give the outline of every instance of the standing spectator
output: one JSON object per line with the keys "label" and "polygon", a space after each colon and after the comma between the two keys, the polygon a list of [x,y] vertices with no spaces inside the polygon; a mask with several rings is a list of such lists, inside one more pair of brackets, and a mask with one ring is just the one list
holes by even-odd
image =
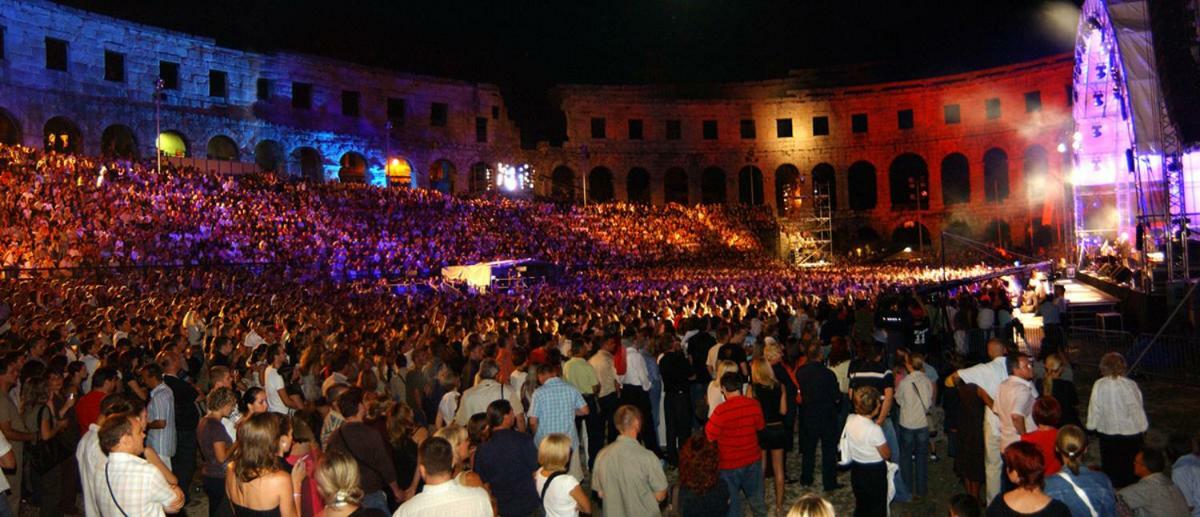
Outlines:
{"label": "standing spectator", "polygon": [[267,350],[268,364],[263,374],[264,380],[263,386],[267,395],[268,411],[286,415],[290,414],[290,411],[303,409],[303,405],[293,400],[292,396],[288,394],[284,381],[278,370],[286,360],[286,352],[283,345],[277,344],[269,346]]}
{"label": "standing spectator", "polygon": [[294,517],[299,515],[297,500],[300,493],[300,485],[305,473],[304,466],[297,466],[290,474],[281,467],[282,463],[280,456],[290,449],[290,426],[287,420],[274,413],[266,412],[251,416],[239,426],[236,446],[231,451],[227,466],[225,492],[235,517],[278,515],[282,517]]}
{"label": "standing spectator", "polygon": [[694,373],[682,349],[679,341],[667,338],[669,348],[659,359],[659,366],[664,386],[664,415],[667,447],[666,456],[669,463],[679,466],[679,449],[691,434],[693,413],[690,386],[690,378]]}
{"label": "standing spectator", "polygon": [[848,454],[842,459],[851,465],[851,484],[855,499],[854,516],[859,517],[881,517],[887,515],[889,503],[888,496],[888,474],[885,459],[890,457],[891,453],[882,429],[877,423],[876,416],[880,411],[880,392],[872,386],[866,386],[856,389],[852,388],[852,398],[856,412],[848,417],[843,432]]}
{"label": "standing spectator", "polygon": [[1058,431],[1055,446],[1055,455],[1064,467],[1057,474],[1047,477],[1044,490],[1047,495],[1066,504],[1074,517],[1090,517],[1094,515],[1116,515],[1115,491],[1109,479],[1101,472],[1090,470],[1084,463],[1087,454],[1088,442],[1086,433],[1079,426],[1067,425]]}
{"label": "standing spectator", "polygon": [[1006,448],[1003,454],[1005,475],[1014,488],[993,500],[988,506],[987,513],[989,517],[1024,516],[1055,517],[1071,517],[1071,512],[1065,504],[1046,495],[1042,490],[1044,479],[1044,466],[1041,453],[1033,444],[1017,441]]}
{"label": "standing spectator", "polygon": [[591,514],[591,501],[576,478],[566,472],[567,465],[573,452],[571,438],[564,434],[556,433],[546,436],[539,444],[537,457],[540,468],[535,473],[535,481],[537,492],[540,496],[546,517],[577,517],[581,512]]}
{"label": "standing spectator", "polygon": [[900,406],[899,424],[900,454],[900,470],[906,486],[910,487],[915,497],[923,497],[927,494],[929,438],[930,434],[928,413],[934,402],[933,385],[924,372],[924,355],[919,352],[911,352],[906,356],[905,367],[907,373],[897,386],[897,401]]}
{"label": "standing spectator", "polygon": [[751,362],[752,394],[758,402],[764,423],[763,429],[758,432],[758,443],[762,451],[762,463],[764,469],[769,469],[774,472],[775,506],[777,515],[782,513],[784,498],[785,475],[783,465],[784,449],[791,438],[784,428],[784,416],[787,410],[786,393],[782,388],[781,383],[777,381],[767,360],[762,356],[754,358]]}
{"label": "standing spectator", "polygon": [[645,357],[641,351],[642,341],[638,339],[633,339],[628,347],[624,347],[626,367],[625,373],[619,376],[621,388],[621,403],[633,405],[643,412],[643,421],[647,424],[642,427],[640,439],[645,446],[657,455],[659,451],[658,442],[650,397],[651,383]]}
{"label": "standing spectator", "polygon": [[1137,517],[1168,516],[1188,516],[1191,511],[1183,494],[1165,473],[1167,466],[1167,456],[1160,450],[1149,447],[1143,447],[1135,454],[1134,469],[1139,481],[1118,491],[1117,495],[1119,503],[1127,508]]}
{"label": "standing spectator", "polygon": [[615,426],[621,433],[612,443],[601,450],[596,459],[591,486],[603,501],[604,515],[615,517],[636,517],[660,515],[658,504],[666,498],[668,483],[658,458],[637,442],[643,424],[640,410],[632,406],[623,404],[614,414]]}
{"label": "standing spectator", "polygon": [[684,349],[690,360],[692,370],[690,394],[693,406],[696,410],[696,416],[705,416],[711,414],[711,408],[705,407],[707,401],[705,395],[706,389],[713,380],[711,371],[707,365],[710,350],[716,347],[716,339],[707,329],[708,318],[692,317],[689,324],[691,336],[684,339]]}
{"label": "standing spectator", "polygon": [[1020,440],[1032,443],[1042,452],[1045,466],[1045,474],[1047,478],[1058,472],[1062,465],[1055,453],[1056,442],[1058,433],[1058,425],[1061,412],[1059,404],[1052,396],[1042,396],[1035,400],[1033,408],[1033,421],[1037,427],[1033,430],[1022,435]]}
{"label": "standing spectator", "polygon": [[1133,462],[1142,441],[1142,434],[1149,428],[1143,405],[1142,393],[1134,381],[1125,376],[1126,364],[1124,357],[1120,353],[1112,352],[1103,356],[1100,366],[1101,377],[1094,382],[1089,399],[1087,428],[1100,434],[1100,444],[1101,467],[1118,489],[1132,484],[1136,479]]}
{"label": "standing spectator", "polygon": [[344,451],[355,459],[358,464],[362,478],[362,488],[365,494],[362,500],[362,507],[388,511],[387,497],[384,491],[390,489],[397,500],[403,500],[403,492],[397,483],[395,468],[390,457],[382,452],[387,450],[385,442],[378,430],[364,422],[368,409],[363,399],[365,393],[359,388],[349,388],[338,399],[337,404],[347,419],[329,438],[328,449]]}
{"label": "standing spectator", "polygon": [[[900,450],[899,441],[892,415],[894,409],[895,385],[895,375],[884,362],[892,360],[884,356],[885,344],[877,340],[864,345],[865,356],[851,363],[849,370],[850,389],[856,389],[869,386],[874,387],[881,395],[881,403],[874,422],[882,429],[892,455],[888,460],[894,463],[900,463]],[[902,477],[894,479],[898,501],[908,501],[907,489]]]}
{"label": "standing spectator", "polygon": [[1184,495],[1192,509],[1192,517],[1200,517],[1200,432],[1192,436],[1190,443],[1191,448],[1190,452],[1181,456],[1175,461],[1171,470],[1172,480]]}
{"label": "standing spectator", "polygon": [[167,512],[175,513],[183,507],[184,495],[181,489],[168,483],[161,471],[140,457],[144,450],[145,434],[142,419],[132,413],[121,413],[106,419],[98,432],[100,446],[107,458],[102,464],[97,466],[92,488],[99,516],[163,516]]}
{"label": "standing spectator", "polygon": [[172,459],[176,453],[177,441],[174,396],[169,386],[163,382],[163,370],[158,364],[151,362],[142,367],[140,371],[140,376],[142,383],[149,392],[147,435],[147,445],[153,448],[167,467],[172,469]]}
{"label": "standing spectator", "polygon": [[429,437],[428,429],[415,423],[413,410],[403,403],[396,403],[389,410],[387,420],[387,431],[392,453],[393,462],[396,468],[397,484],[404,489],[405,499],[415,494],[419,479],[417,453],[419,444]]}
{"label": "standing spectator", "polygon": [[364,493],[359,485],[360,477],[357,461],[341,451],[323,455],[314,474],[320,495],[324,503],[323,516],[328,517],[387,517],[387,513],[376,509],[359,507]]}
{"label": "standing spectator", "polygon": [[452,373],[449,369],[444,368],[438,373],[437,380],[444,391],[444,393],[438,405],[438,409],[434,424],[435,429],[440,429],[454,422],[455,415],[458,409],[461,395],[459,388],[460,378]]}
{"label": "standing spectator", "polygon": [[716,444],[705,437],[703,433],[697,431],[683,446],[680,453],[678,498],[677,507],[682,515],[690,517],[723,517],[728,516],[730,495],[726,484],[720,479],[719,462],[719,455]]}
{"label": "standing spectator", "polygon": [[[538,468],[538,450],[528,434],[513,430],[515,419],[510,403],[505,400],[497,400],[488,405],[487,420],[491,432],[490,437],[477,448],[473,462],[473,469],[490,488],[491,494],[495,497],[500,515],[530,515],[540,506],[534,476]],[[564,383],[565,388],[574,394],[574,389]],[[546,363],[538,368],[554,368]],[[568,428],[574,427],[568,422]]]}
{"label": "standing spectator", "polygon": [[706,437],[717,443],[720,457],[720,476],[731,495],[729,517],[742,516],[742,497],[747,499],[755,517],[764,517],[767,512],[764,501],[763,470],[760,464],[762,452],[758,442],[757,433],[765,428],[764,414],[758,402],[741,394],[741,381],[739,373],[730,372],[724,374],[720,379],[725,400],[710,417],[705,427]]}
{"label": "standing spectator", "polygon": [[[613,351],[617,346],[615,342],[610,340],[604,342],[600,349],[596,351],[588,361],[593,368],[600,386],[597,399],[600,409],[600,416],[605,425],[605,436],[603,440],[598,440],[593,444],[589,441],[589,460],[593,465],[596,457],[603,446],[616,439],[617,431],[614,422],[614,416],[620,402],[619,383],[614,363]],[[596,454],[591,454],[594,448]]]}
{"label": "standing spectator", "polygon": [[34,430],[35,436],[30,452],[30,460],[25,464],[30,467],[29,478],[33,482],[41,517],[54,517],[59,515],[57,504],[63,496],[63,477],[62,470],[71,466],[69,450],[62,444],[63,434],[69,424],[65,416],[75,399],[70,399],[66,407],[57,407],[51,399],[48,387],[48,380],[44,377],[25,378],[21,391],[21,396],[23,412],[22,416],[25,428]]}
{"label": "standing spectator", "polygon": [[494,513],[486,491],[482,488],[465,486],[455,482],[453,473],[455,458],[453,448],[447,440],[437,437],[424,440],[419,449],[419,470],[425,485],[421,493],[404,502],[392,517],[492,517]]}
{"label": "standing spectator", "polygon": [[716,365],[713,378],[706,390],[706,404],[708,412],[708,417],[710,417],[719,405],[725,400],[720,379],[727,373],[738,373],[740,376],[740,370],[736,363],[732,361],[719,361]]}
{"label": "standing spectator", "polygon": [[600,384],[594,369],[587,361],[585,344],[578,340],[573,340],[570,347],[571,358],[563,364],[563,378],[580,393],[588,408],[587,415],[575,417],[576,444],[582,435],[581,423],[587,432],[587,463],[589,472],[593,464],[595,455],[604,444],[604,424],[600,411],[598,397],[600,390]]}
{"label": "standing spectator", "polygon": [[108,395],[116,392],[120,385],[116,370],[108,367],[97,368],[92,377],[92,390],[79,399],[75,406],[76,418],[81,434],[88,432],[90,426],[97,422],[99,417],[101,401]]}
{"label": "standing spectator", "polygon": [[1031,381],[1033,373],[1030,357],[1021,354],[1012,354],[1007,357],[1007,367],[1011,375],[1000,385],[993,409],[1000,418],[1000,444],[1002,449],[1019,440],[1021,436],[1036,428],[1032,417],[1036,391]]}
{"label": "standing spectator", "polygon": [[801,447],[802,461],[801,484],[807,486],[814,484],[815,453],[818,441],[821,445],[821,471],[824,490],[830,492],[842,487],[837,483],[836,474],[837,449],[841,424],[839,417],[839,408],[842,398],[836,375],[820,362],[821,348],[819,344],[811,344],[806,351],[807,362],[796,372],[796,377],[802,399],[799,409],[803,428],[801,435],[802,440]]}
{"label": "standing spectator", "polygon": [[515,415],[517,430],[524,432],[526,426],[524,412],[519,393],[506,384],[498,382],[499,367],[494,359],[485,359],[479,365],[479,382],[474,386],[463,391],[454,420],[459,426],[466,426],[472,416],[479,413],[486,413],[488,405],[493,401],[502,399],[508,401],[512,407]]}
{"label": "standing spectator", "polygon": [[1054,354],[1045,356],[1044,363],[1044,376],[1040,384],[1042,396],[1052,396],[1060,405],[1062,415],[1059,421],[1060,426],[1071,425],[1082,426],[1078,409],[1079,399],[1076,385],[1070,380],[1063,378],[1065,369],[1067,364],[1059,354]]}
{"label": "standing spectator", "polygon": [[[991,360],[959,371],[952,375],[952,380],[959,377],[964,383],[974,385],[981,389],[980,395],[983,403],[987,408],[991,409],[996,398],[1001,384],[1008,378],[1009,374],[1006,356],[1006,345],[997,338],[987,341],[987,352]],[[1000,420],[995,411],[985,409],[983,426],[984,464],[984,480],[986,491],[986,499],[989,503],[1000,491],[1001,464],[1000,459],[1002,449],[1000,445]],[[960,397],[963,390],[960,386]]]}
{"label": "standing spectator", "polygon": [[24,444],[34,440],[36,435],[28,431],[21,417],[21,413],[15,401],[14,388],[17,384],[18,372],[21,365],[16,355],[10,355],[0,361],[0,411],[0,429],[12,447],[15,454],[17,467],[5,472],[10,488],[8,496],[9,506],[14,515],[19,515],[23,480],[25,476],[24,457]]}
{"label": "standing spectator", "polygon": [[[544,437],[554,433],[566,434],[572,441],[572,451],[577,451],[580,442],[574,424],[576,416],[586,416],[590,410],[582,397],[575,388],[558,377],[558,366],[551,364],[543,364],[537,367],[537,378],[540,386],[533,394],[530,410],[529,425],[534,431],[534,444],[539,444]],[[577,453],[572,455],[570,463],[570,473],[578,478],[584,477]]]}
{"label": "standing spectator", "polygon": [[225,463],[233,446],[233,439],[227,432],[221,421],[232,412],[236,405],[235,395],[230,388],[215,388],[206,399],[209,410],[199,423],[196,434],[203,463],[201,469],[203,489],[208,498],[209,517],[215,517],[228,514],[228,504],[225,497]]}
{"label": "standing spectator", "polygon": [[200,397],[200,393],[191,383],[179,378],[179,371],[182,366],[180,357],[173,353],[160,354],[159,363],[163,370],[163,381],[171,390],[174,407],[176,438],[176,449],[172,469],[184,489],[185,497],[190,499],[189,490],[196,467],[197,443],[197,433],[201,415],[197,401]]}
{"label": "standing spectator", "polygon": [[[10,443],[0,433],[0,468],[14,470],[17,466],[14,452]],[[13,513],[6,498],[0,498],[0,516],[7,517],[13,517],[17,514]],[[0,493],[9,489],[7,478],[0,475]],[[90,486],[85,491],[85,499],[90,493]]]}

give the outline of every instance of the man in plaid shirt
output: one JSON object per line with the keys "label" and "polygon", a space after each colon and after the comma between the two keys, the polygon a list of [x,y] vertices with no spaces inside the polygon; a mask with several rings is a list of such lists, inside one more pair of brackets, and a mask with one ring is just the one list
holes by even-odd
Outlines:
{"label": "man in plaid shirt", "polygon": [[581,394],[575,387],[559,378],[559,365],[545,364],[538,367],[537,373],[540,387],[533,393],[529,415],[529,426],[535,430],[534,441],[536,447],[545,436],[554,433],[561,433],[570,436],[574,453],[571,458],[570,473],[578,479],[582,479],[582,468],[579,463],[578,447],[580,442],[574,422],[576,416],[584,416],[589,413],[589,409]]}
{"label": "man in plaid shirt", "polygon": [[184,494],[178,486],[169,484],[158,469],[139,456],[144,452],[145,422],[138,415],[131,413],[116,414],[105,420],[99,431],[100,448],[107,456],[106,460],[97,466],[92,478],[93,487],[92,493],[101,515],[105,517],[125,517],[164,516],[166,512],[174,513],[180,510],[184,503]]}

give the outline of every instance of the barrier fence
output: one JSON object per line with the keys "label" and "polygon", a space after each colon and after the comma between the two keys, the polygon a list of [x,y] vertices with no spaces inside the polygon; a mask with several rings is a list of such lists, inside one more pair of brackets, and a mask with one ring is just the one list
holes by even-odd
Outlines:
{"label": "barrier fence", "polygon": [[1109,352],[1121,353],[1129,366],[1131,375],[1143,375],[1171,381],[1192,384],[1200,384],[1200,336],[1183,336],[1163,335],[1156,338],[1151,334],[1137,334],[1121,331],[1109,331],[1093,329],[1079,329],[1071,332],[1069,339],[1072,350],[1072,361],[1085,365],[1098,367],[1102,357]]}

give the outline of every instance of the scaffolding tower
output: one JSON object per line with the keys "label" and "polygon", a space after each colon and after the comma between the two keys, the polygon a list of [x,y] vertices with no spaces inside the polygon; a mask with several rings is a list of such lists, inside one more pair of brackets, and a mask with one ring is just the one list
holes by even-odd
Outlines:
{"label": "scaffolding tower", "polygon": [[834,259],[832,244],[832,229],[833,213],[829,191],[819,187],[814,189],[810,198],[812,207],[810,211],[804,209],[803,204],[787,214],[780,222],[782,237],[790,262],[800,266],[832,263]]}

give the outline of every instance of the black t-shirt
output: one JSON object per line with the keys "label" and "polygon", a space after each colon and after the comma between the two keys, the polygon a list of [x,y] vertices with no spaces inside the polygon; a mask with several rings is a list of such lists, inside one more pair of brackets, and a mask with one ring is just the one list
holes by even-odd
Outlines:
{"label": "black t-shirt", "polygon": [[664,388],[668,390],[686,390],[689,383],[689,377],[694,373],[686,356],[682,352],[672,351],[664,354],[659,362],[660,373],[664,384]]}
{"label": "black t-shirt", "polygon": [[1037,511],[1032,513],[1021,513],[1009,507],[1002,496],[997,496],[987,508],[986,513],[986,517],[1068,517],[1072,515],[1069,508],[1062,501],[1051,499],[1049,504]]}
{"label": "black t-shirt", "polygon": [[689,338],[687,342],[687,352],[691,361],[691,365],[694,376],[693,382],[702,383],[707,383],[712,380],[706,365],[707,358],[710,348],[716,345],[716,341],[714,337],[707,332],[701,331]]}
{"label": "black t-shirt", "polygon": [[893,374],[882,363],[871,360],[855,360],[851,362],[848,372],[849,380],[849,388],[854,389],[864,386],[870,386],[875,387],[882,395],[885,389],[895,387]]}
{"label": "black t-shirt", "polygon": [[718,355],[718,360],[728,360],[740,365],[746,362],[747,359],[744,347],[739,343],[726,343],[719,348]]}

